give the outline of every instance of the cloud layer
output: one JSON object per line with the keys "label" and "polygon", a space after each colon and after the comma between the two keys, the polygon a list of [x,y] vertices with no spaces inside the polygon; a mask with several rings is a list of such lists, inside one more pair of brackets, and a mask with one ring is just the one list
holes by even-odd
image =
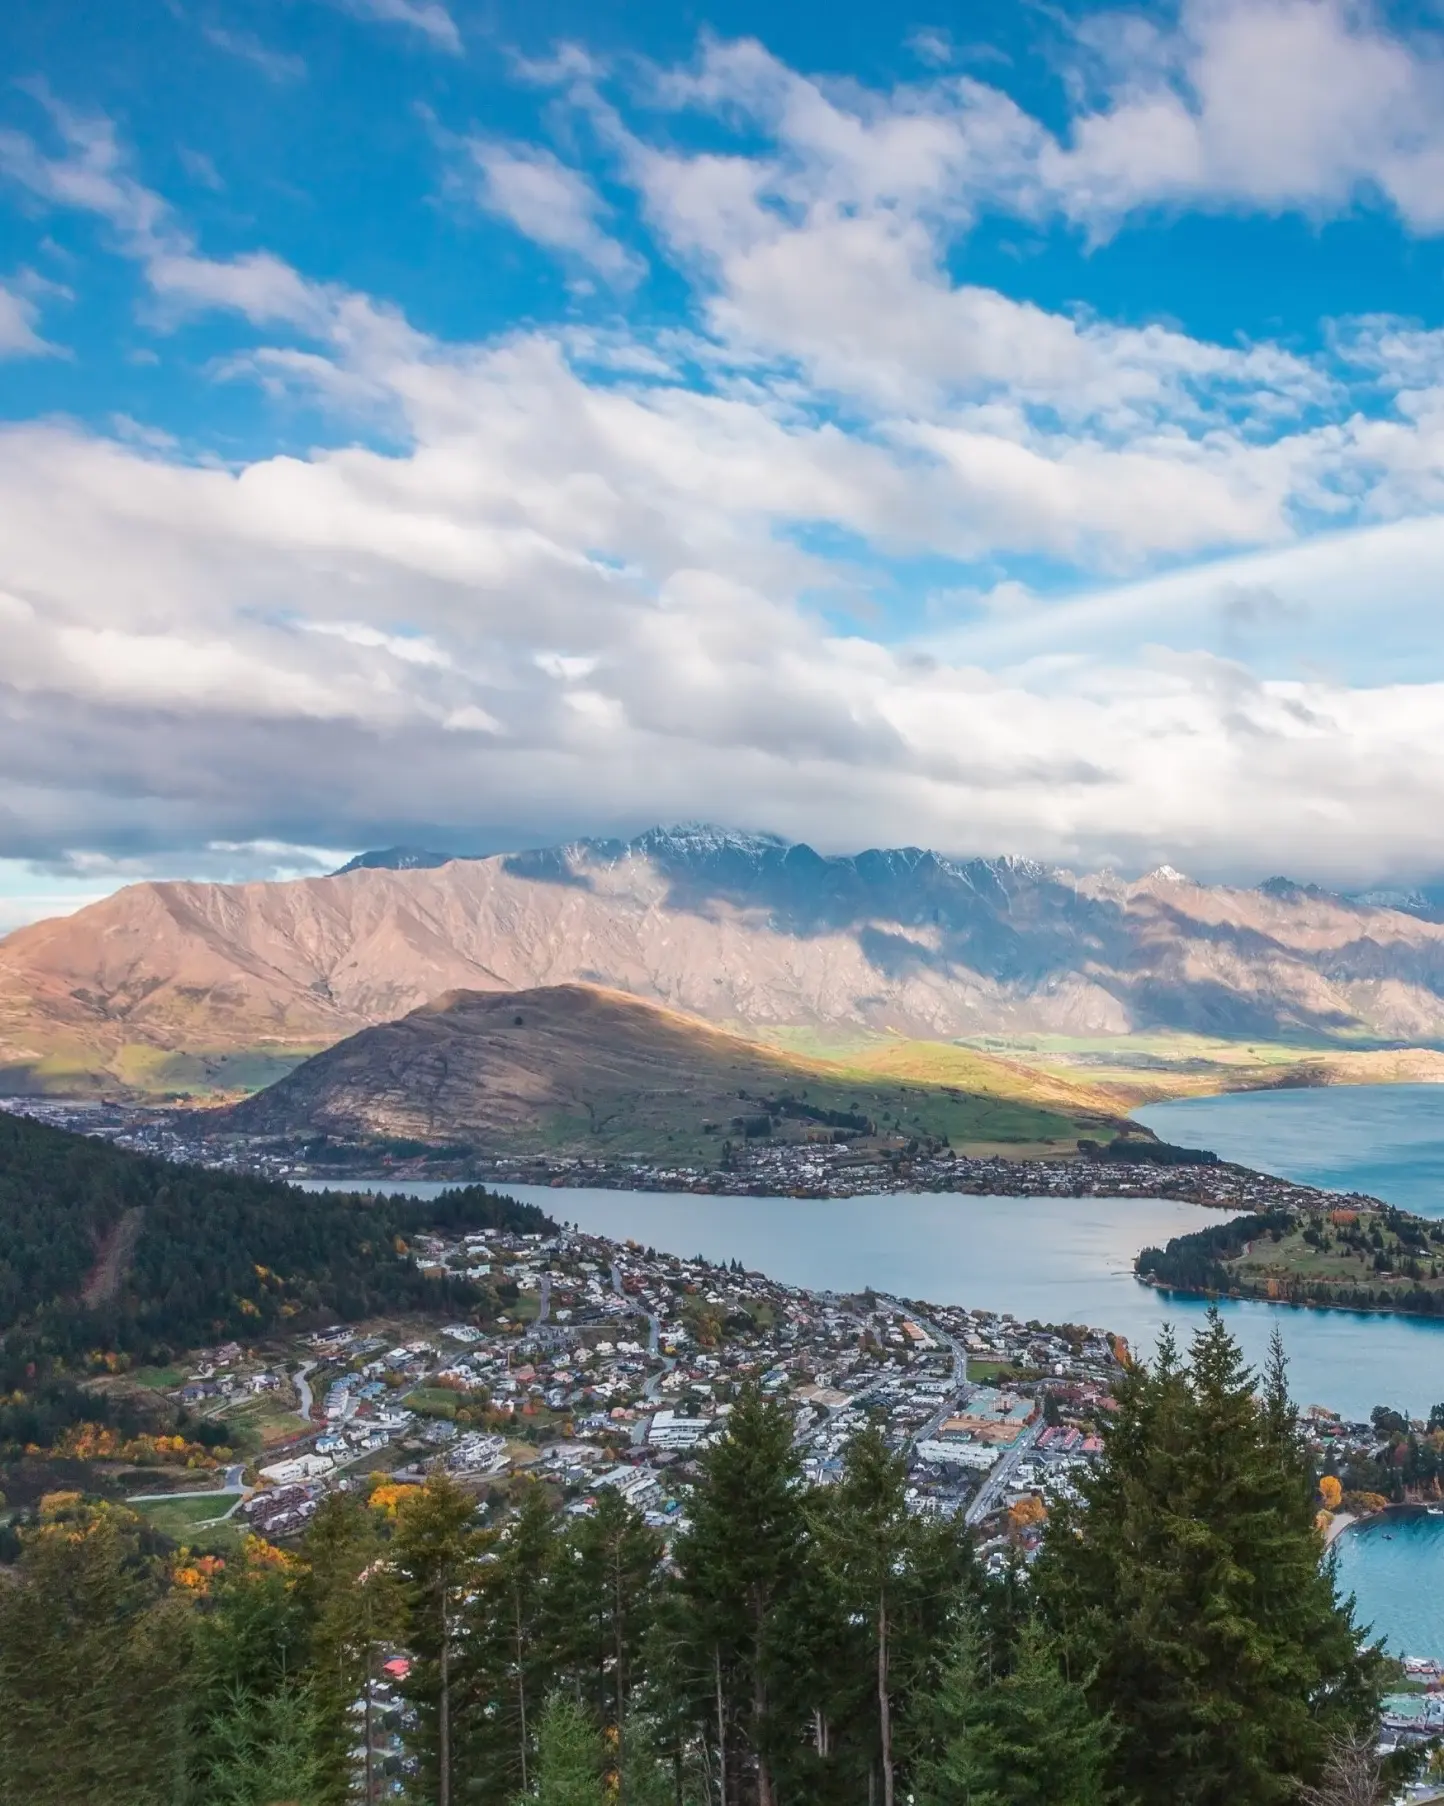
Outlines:
{"label": "cloud layer", "polygon": [[[29,207],[96,220],[143,281],[158,343],[177,320],[224,313],[246,337],[209,375],[316,409],[326,428],[310,452],[222,462],[201,448],[46,418],[0,433],[0,855],[88,872],[87,859],[211,870],[217,844],[243,869],[274,870],[286,847],[348,847],[430,830],[454,840],[606,830],[685,816],[721,819],[844,847],[909,841],[1070,861],[1360,879],[1444,868],[1444,643],[1436,629],[1444,534],[1444,335],[1382,315],[1332,323],[1326,354],[1052,310],[965,278],[968,233],[987,210],[1106,236],[1150,208],[1391,209],[1412,232],[1444,227],[1444,124],[1438,55],[1344,4],[1201,1],[1168,29],[1103,15],[1073,48],[1071,124],[1055,134],[996,87],[949,72],[939,38],[917,83],[888,90],[810,79],[751,42],[704,41],[686,66],[607,72],[576,50],[524,74],[552,92],[557,145],[458,132],[438,148],[438,190],[507,222],[596,302],[473,344],[423,334],[383,300],[309,277],[264,246],[219,258],[143,176],[115,125],[44,95],[44,123],[0,134],[0,170]],[[0,354],[52,351],[39,292],[0,285]],[[459,52],[449,13],[408,0],[351,7]],[[670,317],[629,300],[659,270],[686,298]]]}

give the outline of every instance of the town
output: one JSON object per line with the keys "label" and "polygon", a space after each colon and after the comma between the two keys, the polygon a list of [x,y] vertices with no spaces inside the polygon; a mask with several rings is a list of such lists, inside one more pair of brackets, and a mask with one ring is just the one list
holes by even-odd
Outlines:
{"label": "town", "polygon": [[1243,1212],[1310,1212],[1342,1207],[1379,1208],[1379,1200],[1361,1194],[1332,1192],[1210,1157],[1174,1163],[1146,1157],[1149,1149],[1125,1159],[1112,1157],[1113,1147],[1038,1158],[992,1153],[974,1158],[942,1144],[859,1145],[851,1141],[742,1142],[729,1149],[727,1165],[706,1167],[651,1159],[457,1154],[455,1150],[285,1143],[209,1132],[204,1113],[141,1107],[111,1102],[0,1098],[0,1107],[166,1159],[290,1180],[326,1180],[335,1185],[404,1189],[408,1184],[445,1182],[590,1188],[705,1195],[834,1198],[928,1191],[990,1196],[1139,1197],[1173,1199]]}
{"label": "town", "polygon": [[656,1529],[672,1534],[683,1520],[686,1480],[699,1453],[724,1432],[731,1403],[748,1380],[790,1409],[804,1474],[824,1485],[839,1474],[846,1440],[870,1415],[883,1421],[889,1444],[908,1455],[911,1510],[957,1517],[980,1529],[987,1553],[1032,1549],[1051,1498],[1071,1491],[1078,1469],[1100,1450],[1096,1431],[1124,1350],[1099,1328],[1019,1322],[1010,1315],[869,1295],[845,1298],[780,1284],[761,1275],[566,1230],[551,1236],[502,1234],[419,1238],[411,1256],[426,1274],[465,1273],[514,1301],[492,1321],[335,1326],[299,1337],[291,1348],[224,1346],[202,1354],[172,1396],[195,1415],[255,1423],[257,1397],[265,1399],[265,1445],[245,1464],[229,1464],[214,1517],[280,1540],[299,1532],[332,1488],[417,1483],[439,1466],[502,1503],[519,1475],[547,1483],[566,1512],[590,1511],[601,1488],[614,1486]]}

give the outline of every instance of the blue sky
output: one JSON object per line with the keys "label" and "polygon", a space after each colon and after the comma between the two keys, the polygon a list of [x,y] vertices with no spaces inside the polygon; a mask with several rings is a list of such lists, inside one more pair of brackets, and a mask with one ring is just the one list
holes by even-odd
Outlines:
{"label": "blue sky", "polygon": [[1187,0],[1180,6],[575,5],[563,0],[93,0],[7,9],[1,21],[0,368],[0,928],[144,875],[261,876],[322,869],[355,847],[399,840],[481,849],[697,817],[795,835],[832,850],[897,841],[1249,881],[1277,869],[1345,885],[1444,871],[1444,34],[1437,9],[1309,0]]}

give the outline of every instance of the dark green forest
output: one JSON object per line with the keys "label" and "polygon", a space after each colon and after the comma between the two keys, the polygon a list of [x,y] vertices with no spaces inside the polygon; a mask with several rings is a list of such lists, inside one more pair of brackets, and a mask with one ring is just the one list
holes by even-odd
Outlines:
{"label": "dark green forest", "polygon": [[1314,1526],[1314,1480],[1278,1358],[1259,1383],[1215,1315],[1184,1358],[1166,1342],[1153,1366],[1129,1368],[1082,1500],[1054,1511],[1036,1564],[984,1572],[961,1525],[908,1512],[905,1465],[873,1426],[853,1438],[839,1484],[814,1490],[800,1480],[787,1411],[748,1388],[733,1409],[728,1436],[698,1460],[671,1553],[615,1490],[598,1487],[591,1511],[567,1512],[537,1484],[484,1507],[447,1477],[329,1495],[293,1555],[253,1541],[228,1563],[158,1551],[127,1512],[59,1496],[24,1530],[10,1584],[0,1585],[0,1806],[340,1806],[404,1798],[414,1806],[863,1806],[1318,1806],[1382,1803],[1398,1784],[1372,1750],[1384,1665],[1339,1599]]}
{"label": "dark green forest", "polygon": [[1135,1259],[1135,1271],[1142,1276],[1152,1276],[1161,1287],[1193,1292],[1227,1292],[1232,1282],[1223,1263],[1238,1256],[1250,1241],[1275,1231],[1286,1232],[1293,1226],[1292,1215],[1285,1211],[1238,1217],[1171,1240],[1163,1248],[1145,1247]]}
{"label": "dark green forest", "polygon": [[[556,1227],[543,1211],[473,1185],[431,1201],[303,1191],[280,1182],[168,1163],[17,1117],[0,1113],[0,1419],[0,1444],[47,1443],[82,1408],[73,1384],[95,1351],[124,1355],[134,1364],[163,1361],[179,1351],[230,1338],[255,1339],[273,1330],[416,1308],[461,1310],[477,1299],[464,1280],[425,1278],[405,1252],[407,1237],[430,1228],[546,1232]],[[105,1403],[87,1396],[82,1414],[95,1417]]]}

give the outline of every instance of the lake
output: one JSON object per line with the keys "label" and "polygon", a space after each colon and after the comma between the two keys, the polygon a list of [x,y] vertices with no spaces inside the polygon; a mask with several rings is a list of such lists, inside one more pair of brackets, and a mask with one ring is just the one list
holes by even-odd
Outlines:
{"label": "lake", "polygon": [[[1205,1302],[1139,1285],[1131,1270],[1138,1249],[1226,1218],[1226,1214],[1175,1201],[1131,1199],[1027,1199],[938,1194],[904,1194],[823,1201],[511,1186],[505,1189],[590,1232],[718,1261],[736,1259],[779,1280],[817,1290],[858,1291],[868,1286],[905,1296],[1009,1312],[1023,1320],[1085,1322],[1124,1334],[1136,1351],[1149,1351],[1167,1320],[1185,1337],[1203,1318]],[[1274,1327],[1283,1332],[1295,1396],[1361,1420],[1379,1402],[1422,1416],[1444,1395],[1444,1323],[1423,1319],[1280,1308],[1247,1301],[1225,1301],[1221,1308],[1250,1361],[1261,1362]],[[443,1187],[417,1183],[405,1189],[431,1196]]]}
{"label": "lake", "polygon": [[1136,1119],[1170,1142],[1211,1149],[1222,1158],[1330,1189],[1362,1191],[1427,1217],[1444,1217],[1444,1085],[1408,1085],[1333,1087],[1231,1094],[1152,1105],[1133,1112]]}

